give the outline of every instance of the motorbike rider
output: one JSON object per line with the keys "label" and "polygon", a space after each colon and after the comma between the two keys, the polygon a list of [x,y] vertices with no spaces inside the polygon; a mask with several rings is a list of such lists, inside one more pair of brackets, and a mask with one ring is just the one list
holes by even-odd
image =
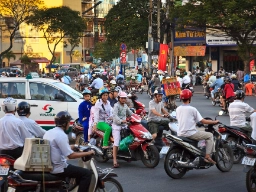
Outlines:
{"label": "motorbike rider", "polygon": [[124,80],[124,74],[123,76],[122,71],[119,71],[119,73],[116,78],[117,81],[121,81]]}
{"label": "motorbike rider", "polygon": [[85,89],[82,93],[84,100],[79,106],[78,108],[79,120],[81,124],[82,124],[84,129],[83,128],[84,136],[84,142],[87,143],[88,143],[88,131],[89,127],[90,111],[92,106],[90,101],[91,97],[91,91],[89,89]]}
{"label": "motorbike rider", "polygon": [[226,101],[232,101],[233,99],[234,98],[235,98],[234,90],[234,86],[231,82],[231,79],[228,77],[226,77],[225,80],[225,85],[223,91],[223,97],[224,95],[223,101],[223,105],[222,103],[223,107],[222,110],[224,110],[225,112],[226,108]]}
{"label": "motorbike rider", "polygon": [[186,137],[190,139],[199,141],[201,140],[205,140],[206,142],[206,149],[205,162],[216,164],[216,162],[212,160],[211,156],[210,156],[214,149],[214,145],[213,134],[209,132],[202,131],[198,131],[196,128],[196,123],[200,122],[204,124],[217,124],[219,121],[208,120],[204,119],[195,107],[190,106],[190,104],[192,96],[192,92],[187,89],[183,89],[180,94],[180,97],[183,102],[183,104],[179,106],[176,110],[176,116],[179,124],[179,128],[177,134],[179,136]]}
{"label": "motorbike rider", "polygon": [[165,119],[163,119],[163,117],[167,117],[169,116],[168,112],[164,109],[164,104],[162,103],[162,99],[163,93],[161,89],[157,89],[154,93],[154,99],[149,102],[149,106],[148,123],[149,131],[152,135],[154,141],[157,136],[158,131],[159,133],[159,126],[163,126],[165,130],[169,130],[169,125],[168,125],[170,121]]}
{"label": "motorbike rider", "polygon": [[92,150],[88,152],[74,152],[76,146],[69,145],[68,137],[65,132],[69,129],[70,123],[72,119],[71,115],[66,111],[60,111],[55,117],[54,119],[56,127],[46,132],[43,138],[50,141],[51,155],[51,160],[53,167],[52,174],[65,178],[68,177],[72,178],[76,178],[76,180],[79,184],[78,192],[88,191],[91,180],[91,176],[92,174],[90,170],[80,167],[72,165],[67,163],[66,157],[69,159],[75,159],[80,158],[86,156],[92,156],[95,152]]}
{"label": "motorbike rider", "polygon": [[121,124],[126,124],[126,118],[127,116],[131,116],[133,113],[125,103],[127,98],[127,94],[124,92],[120,92],[118,96],[118,104],[117,102],[114,106],[113,115],[112,134],[114,138],[113,155],[113,167],[118,169],[119,165],[117,162],[117,154],[118,148],[120,141],[120,136]]}
{"label": "motorbike rider", "polygon": [[239,82],[236,75],[234,74],[232,74],[231,77],[232,81],[231,79],[231,82],[234,86],[234,91],[236,91],[242,88],[242,86]]}
{"label": "motorbike rider", "polygon": [[29,118],[29,117],[31,113],[30,108],[30,104],[24,101],[18,104],[17,111],[18,114],[20,119],[22,120],[30,133],[35,137],[39,138],[43,138],[44,135],[46,131],[39,126],[34,120],[30,119]]}
{"label": "motorbike rider", "polygon": [[99,90],[99,98],[96,103],[95,105],[94,114],[94,125],[93,129],[96,130],[96,128],[104,132],[103,143],[103,149],[107,149],[108,148],[109,140],[111,133],[112,130],[110,125],[112,122],[112,116],[113,110],[108,99],[109,92],[108,89],[104,88],[103,88]]}
{"label": "motorbike rider", "polygon": [[118,102],[117,99],[119,91],[119,89],[117,88],[112,88],[110,91],[109,95],[108,96],[108,101],[109,101],[112,108],[114,107],[114,104]]}
{"label": "motorbike rider", "polygon": [[154,74],[156,75],[152,78],[153,87],[151,84],[151,93],[153,94],[155,90],[156,87],[161,88],[161,82],[158,74]]}
{"label": "motorbike rider", "polygon": [[94,95],[98,93],[100,88],[102,88],[104,86],[104,82],[103,81],[99,76],[99,74],[96,74],[96,80],[95,78],[90,86],[92,88],[93,88],[91,92],[92,92],[92,95]]}
{"label": "motorbike rider", "polygon": [[216,74],[216,81],[209,87],[214,87],[214,90],[211,91],[211,95],[213,102],[215,98],[215,93],[217,93],[219,89],[220,89],[224,82],[222,78],[221,78],[219,74]]}
{"label": "motorbike rider", "polygon": [[93,132],[92,129],[93,131],[94,121],[94,117],[95,107],[95,103],[96,103],[98,98],[96,97],[98,96],[92,96],[90,102],[91,100],[91,104],[92,106],[90,112],[89,124],[88,133],[88,139],[90,142],[91,136]]}
{"label": "motorbike rider", "polygon": [[186,86],[186,85],[190,84],[191,80],[191,79],[187,73],[188,72],[184,72],[184,77],[182,79],[182,86],[183,90]]}
{"label": "motorbike rider", "polygon": [[5,116],[0,119],[0,153],[8,155],[16,159],[20,157],[22,154],[25,141],[26,138],[34,138],[28,130],[23,121],[18,118],[15,117],[16,108],[17,102],[18,101],[10,97],[6,97],[3,102],[1,106],[3,111],[5,112]]}
{"label": "motorbike rider", "polygon": [[246,103],[244,101],[245,95],[244,91],[240,90],[237,90],[236,93],[236,100],[230,104],[228,109],[230,118],[230,126],[236,126],[249,132],[250,133],[252,132],[252,128],[249,123],[246,122],[246,113],[251,113],[256,112],[256,110],[254,109]]}

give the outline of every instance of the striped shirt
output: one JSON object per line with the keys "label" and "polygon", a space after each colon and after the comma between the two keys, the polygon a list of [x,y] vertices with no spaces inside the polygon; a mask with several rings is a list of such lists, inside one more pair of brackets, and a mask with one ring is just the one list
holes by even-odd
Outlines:
{"label": "striped shirt", "polygon": [[253,108],[248,105],[248,104],[243,102],[240,100],[235,100],[234,102],[230,104],[228,109],[230,118],[230,126],[245,127],[246,125],[246,114],[244,114],[248,112],[251,113],[255,110]]}

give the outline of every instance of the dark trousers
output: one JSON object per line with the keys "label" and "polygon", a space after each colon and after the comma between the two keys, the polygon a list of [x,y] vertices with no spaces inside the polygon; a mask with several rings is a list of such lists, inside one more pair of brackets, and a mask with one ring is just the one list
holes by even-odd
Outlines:
{"label": "dark trousers", "polygon": [[18,147],[18,148],[11,150],[0,150],[0,154],[3,154],[8,155],[14,158],[14,159],[18,159],[22,154],[23,150],[23,147]]}
{"label": "dark trousers", "polygon": [[92,95],[94,96],[98,94],[99,93],[99,89],[95,89],[95,88],[91,90]]}
{"label": "dark trousers", "polygon": [[70,164],[69,164],[67,168],[64,168],[64,172],[62,173],[54,174],[56,175],[63,178],[67,177],[71,178],[75,178],[77,183],[79,183],[79,187],[78,192],[88,192],[91,180],[91,178],[92,174],[90,170],[80,167],[74,166]]}

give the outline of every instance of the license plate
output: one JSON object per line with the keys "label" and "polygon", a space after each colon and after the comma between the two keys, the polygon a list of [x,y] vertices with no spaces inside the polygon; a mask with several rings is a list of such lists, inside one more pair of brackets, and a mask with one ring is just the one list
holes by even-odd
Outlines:
{"label": "license plate", "polygon": [[256,158],[252,158],[245,156],[242,161],[242,164],[247,165],[254,166],[254,165]]}
{"label": "license plate", "polygon": [[0,166],[0,175],[8,175],[9,167],[10,166]]}
{"label": "license plate", "polygon": [[167,152],[168,152],[170,147],[166,146],[162,147],[162,148],[160,152],[160,154],[167,154]]}
{"label": "license plate", "polygon": [[194,87],[190,87],[188,88],[192,90],[193,88]]}
{"label": "license plate", "polygon": [[226,140],[227,139],[227,135],[225,134],[221,136],[222,138],[222,140]]}
{"label": "license plate", "polygon": [[14,188],[10,187],[9,186],[7,191],[10,192],[15,192],[17,190]]}

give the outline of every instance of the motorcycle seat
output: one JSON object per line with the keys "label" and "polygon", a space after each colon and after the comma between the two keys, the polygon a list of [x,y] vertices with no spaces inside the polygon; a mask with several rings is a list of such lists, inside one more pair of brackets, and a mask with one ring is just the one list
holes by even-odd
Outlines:
{"label": "motorcycle seat", "polygon": [[[43,173],[41,172],[30,172],[18,170],[19,171],[15,171],[24,179],[29,180],[39,181],[43,181]],[[44,180],[47,181],[58,181],[63,182],[61,181],[65,178],[62,178],[48,172],[45,172],[44,175]]]}
{"label": "motorcycle seat", "polygon": [[182,139],[184,141],[189,143],[193,145],[197,145],[198,141],[197,140],[193,140],[186,137],[179,136],[178,138]]}

